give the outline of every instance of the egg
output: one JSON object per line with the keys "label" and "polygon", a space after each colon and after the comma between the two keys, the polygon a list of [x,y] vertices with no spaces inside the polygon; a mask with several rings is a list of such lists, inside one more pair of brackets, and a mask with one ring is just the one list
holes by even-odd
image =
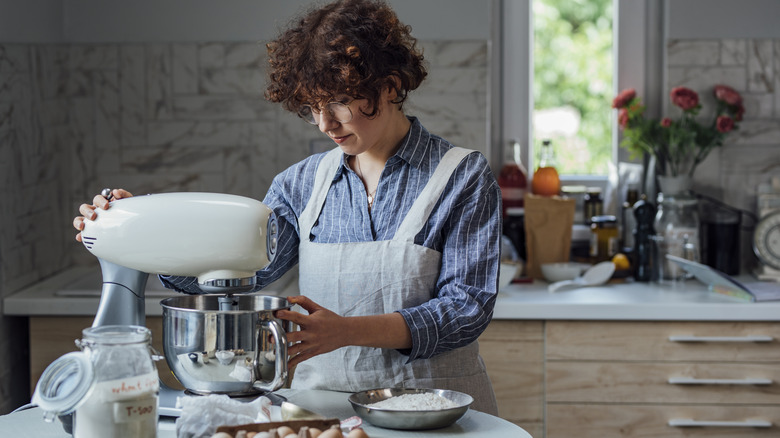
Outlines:
{"label": "egg", "polygon": [[295,430],[288,426],[283,425],[278,428],[276,432],[277,432],[277,436],[284,438],[286,438],[289,436],[287,435],[296,434]]}
{"label": "egg", "polygon": [[318,437],[319,438],[343,438],[343,436],[339,428],[332,428],[322,432]]}
{"label": "egg", "polygon": [[299,435],[297,433],[293,433],[285,436],[282,438],[299,438]]}
{"label": "egg", "polygon": [[349,432],[347,438],[369,438],[369,437],[364,430],[360,428],[356,428]]}
{"label": "egg", "polygon": [[322,431],[320,429],[316,428],[309,428],[309,437],[307,438],[318,438],[322,433]]}
{"label": "egg", "polygon": [[233,438],[232,435],[229,434],[225,432],[219,432],[212,435],[212,438]]}

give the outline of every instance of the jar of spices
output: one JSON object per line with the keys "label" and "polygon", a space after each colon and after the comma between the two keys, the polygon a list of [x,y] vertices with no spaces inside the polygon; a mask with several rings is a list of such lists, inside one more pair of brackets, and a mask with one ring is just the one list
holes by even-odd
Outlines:
{"label": "jar of spices", "polygon": [[585,225],[591,225],[593,216],[599,216],[603,215],[603,201],[601,197],[601,188],[597,187],[588,187],[583,198],[583,216]]}
{"label": "jar of spices", "polygon": [[619,252],[619,236],[616,217],[611,215],[601,215],[592,217],[591,224],[591,233],[590,254],[591,258],[594,263],[609,260]]}
{"label": "jar of spices", "polygon": [[151,333],[147,328],[139,326],[116,326],[91,327],[83,330],[83,339],[75,341],[82,351],[69,353],[56,360],[45,370],[37,384],[33,400],[44,412],[44,419],[51,422],[55,416],[66,417],[73,413],[73,434],[74,438],[109,437],[155,437],[157,433],[159,378],[152,356],[150,341]]}

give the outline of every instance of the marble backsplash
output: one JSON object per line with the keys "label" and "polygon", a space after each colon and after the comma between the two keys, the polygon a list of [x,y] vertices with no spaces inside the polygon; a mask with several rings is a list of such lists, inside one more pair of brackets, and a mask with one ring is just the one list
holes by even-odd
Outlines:
{"label": "marble backsplash", "polygon": [[[780,40],[762,39],[714,39],[710,40],[672,40],[667,42],[667,91],[676,86],[685,86],[699,92],[703,107],[701,115],[711,114],[715,107],[712,86],[723,83],[732,87],[742,95],[745,108],[744,120],[739,124],[739,129],[729,134],[722,147],[713,151],[697,169],[695,176],[695,189],[708,193],[733,206],[756,212],[756,189],[760,183],[768,182],[772,176],[780,176]],[[680,114],[670,106],[665,114]]]}
{"label": "marble backsplash", "polygon": [[[263,99],[265,50],[260,43],[204,43],[200,44],[88,45],[62,45],[52,46],[0,45],[0,132],[4,137],[2,166],[8,167],[0,188],[12,188],[2,198],[18,212],[14,223],[28,223],[24,230],[10,231],[4,242],[18,242],[21,237],[49,249],[53,244],[60,248],[49,257],[39,251],[34,258],[5,248],[7,259],[2,268],[10,283],[43,265],[59,267],[69,255],[80,256],[69,224],[78,204],[88,200],[103,187],[124,187],[137,194],[176,191],[207,191],[231,193],[262,199],[274,175],[318,149],[334,147],[318,130]],[[485,151],[487,132],[487,45],[486,41],[433,42],[422,42],[430,69],[429,79],[411,97],[406,112],[417,116],[432,131],[460,145]],[[40,211],[47,219],[27,216],[37,211],[36,205],[48,205]],[[51,202],[56,200],[59,211],[52,215]]]}

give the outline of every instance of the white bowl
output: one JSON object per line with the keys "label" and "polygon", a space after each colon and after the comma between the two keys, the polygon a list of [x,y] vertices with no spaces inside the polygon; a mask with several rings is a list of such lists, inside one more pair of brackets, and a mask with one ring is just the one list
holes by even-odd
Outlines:
{"label": "white bowl", "polygon": [[542,274],[548,282],[554,282],[566,280],[571,280],[581,275],[590,265],[585,263],[567,262],[562,262],[558,263],[546,263],[541,265]]}
{"label": "white bowl", "polygon": [[500,262],[499,281],[499,290],[509,285],[514,278],[521,273],[521,266],[518,262],[505,261]]}

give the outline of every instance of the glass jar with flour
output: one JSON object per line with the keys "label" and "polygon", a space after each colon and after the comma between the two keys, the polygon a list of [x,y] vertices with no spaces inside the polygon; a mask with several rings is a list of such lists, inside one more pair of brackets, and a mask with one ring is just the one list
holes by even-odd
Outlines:
{"label": "glass jar with flour", "polygon": [[50,421],[56,416],[63,416],[73,413],[73,434],[74,438],[101,437],[157,437],[159,378],[153,359],[150,342],[151,334],[147,328],[139,326],[102,326],[83,329],[83,339],[75,341],[82,351],[65,354],[47,367],[37,385],[33,401],[45,411],[44,418]]}

